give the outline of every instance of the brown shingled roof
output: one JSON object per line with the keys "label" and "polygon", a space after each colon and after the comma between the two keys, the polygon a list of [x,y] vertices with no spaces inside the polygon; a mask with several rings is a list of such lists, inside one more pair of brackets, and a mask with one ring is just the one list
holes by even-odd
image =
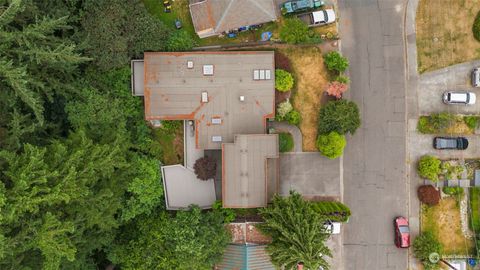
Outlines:
{"label": "brown shingled roof", "polygon": [[241,27],[269,22],[277,19],[273,0],[263,0],[259,1],[255,0],[207,0],[199,2],[198,0],[190,0],[190,11],[195,30],[200,37],[205,37],[218,34]]}

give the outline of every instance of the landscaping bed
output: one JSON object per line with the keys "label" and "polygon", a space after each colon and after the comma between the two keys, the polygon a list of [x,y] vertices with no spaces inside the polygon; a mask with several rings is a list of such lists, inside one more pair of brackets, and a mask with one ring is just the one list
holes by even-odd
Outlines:
{"label": "landscaping bed", "polygon": [[281,53],[287,56],[290,60],[292,72],[296,80],[295,86],[292,91],[292,102],[294,109],[300,112],[302,120],[299,126],[302,133],[303,141],[303,151],[318,151],[316,145],[318,121],[318,112],[325,98],[324,91],[328,83],[328,74],[323,62],[322,51],[316,47],[294,47],[292,46],[276,49]]}
{"label": "landscaping bed", "polygon": [[419,2],[416,17],[416,37],[418,60],[418,69],[420,73],[434,70],[455,64],[480,58],[480,43],[474,39],[472,32],[472,27],[475,17],[480,9],[479,1],[470,0],[466,1],[454,0],[421,0]]}
{"label": "landscaping bed", "polygon": [[441,200],[438,205],[430,206],[422,205],[421,216],[421,232],[432,232],[434,235],[443,246],[443,255],[465,255],[474,254],[474,241],[465,237],[462,232],[461,216],[460,207],[456,198],[448,197]]}
{"label": "landscaping bed", "polygon": [[453,114],[445,112],[441,113],[436,113],[431,115],[425,116],[420,116],[417,126],[417,130],[421,133],[426,134],[473,134],[478,126],[479,122],[479,116],[475,115],[465,115]]}

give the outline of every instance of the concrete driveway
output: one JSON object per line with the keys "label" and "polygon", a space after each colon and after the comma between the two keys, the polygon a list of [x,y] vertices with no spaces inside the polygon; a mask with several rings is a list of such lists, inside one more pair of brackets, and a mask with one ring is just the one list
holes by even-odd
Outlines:
{"label": "concrete driveway", "polygon": [[476,105],[447,105],[442,102],[442,94],[447,90],[472,91],[480,98],[480,88],[472,88],[470,81],[470,74],[473,67],[480,66],[480,61],[474,61],[472,62],[464,63],[421,75],[418,79],[417,91],[418,107],[419,114],[428,114],[434,112],[442,112],[446,111],[454,113],[470,114],[475,113],[480,113],[480,100],[477,99]]}
{"label": "concrete driveway", "polygon": [[330,160],[317,152],[302,152],[300,153],[286,153],[280,155],[280,194],[284,195],[288,195],[290,190],[296,190],[305,197],[318,197],[325,198],[340,199],[341,195],[341,159]]}

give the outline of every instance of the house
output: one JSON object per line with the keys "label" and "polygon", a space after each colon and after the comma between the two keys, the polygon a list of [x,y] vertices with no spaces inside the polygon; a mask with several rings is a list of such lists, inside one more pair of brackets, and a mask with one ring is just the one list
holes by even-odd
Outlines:
{"label": "house", "polygon": [[190,0],[189,8],[195,30],[199,37],[203,38],[217,35],[244,27],[275,21],[277,17],[274,0]]}
{"label": "house", "polygon": [[[224,207],[237,208],[264,207],[278,189],[278,136],[274,134],[267,134],[267,120],[275,116],[275,102],[274,51],[225,51],[223,52],[145,52],[143,61],[136,60],[132,61],[132,94],[144,97],[145,111],[145,118],[155,126],[160,125],[162,120],[184,120],[184,164],[162,166],[162,172],[167,209],[173,210],[186,208],[191,204],[196,204],[203,208],[209,208],[216,199],[222,199]],[[218,153],[218,168],[221,172],[216,180],[200,181],[193,172],[193,166],[196,160],[208,152]]]}

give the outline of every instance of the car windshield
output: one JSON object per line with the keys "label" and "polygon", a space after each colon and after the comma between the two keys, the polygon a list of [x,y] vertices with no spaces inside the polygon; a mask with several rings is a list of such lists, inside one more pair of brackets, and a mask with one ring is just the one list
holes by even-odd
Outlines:
{"label": "car windshield", "polygon": [[399,229],[400,233],[409,233],[409,227],[407,226],[399,226]]}
{"label": "car windshield", "polygon": [[328,22],[328,16],[326,11],[324,9],[323,11],[325,19],[325,22]]}

